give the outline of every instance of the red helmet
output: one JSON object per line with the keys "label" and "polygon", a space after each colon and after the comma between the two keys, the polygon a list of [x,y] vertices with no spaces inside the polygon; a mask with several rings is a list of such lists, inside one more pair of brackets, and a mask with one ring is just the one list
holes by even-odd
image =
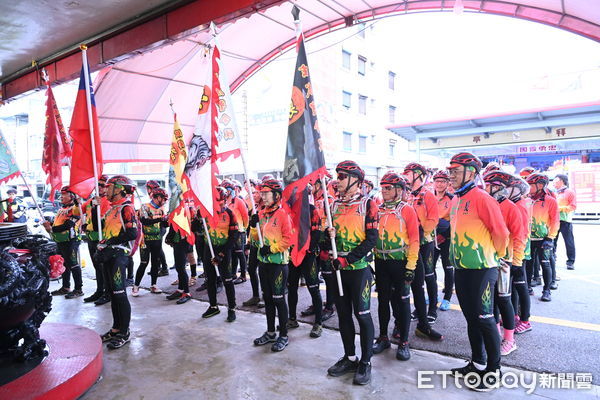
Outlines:
{"label": "red helmet", "polygon": [[528,176],[527,175],[526,182],[529,184],[536,184],[540,183],[544,185],[544,186],[548,185],[549,181],[549,179],[545,174],[537,173],[533,173]]}
{"label": "red helmet", "polygon": [[528,194],[530,190],[529,184],[522,178],[516,176],[512,176],[512,179],[510,183],[510,187],[515,187],[519,189],[521,195],[524,196]]}
{"label": "red helmet", "polygon": [[482,163],[478,157],[470,153],[464,152],[456,154],[451,158],[450,162],[449,169],[455,168],[459,166],[469,166],[474,168],[479,173],[482,167]]}
{"label": "red helmet", "polygon": [[406,181],[400,176],[395,172],[392,171],[385,173],[380,182],[380,185],[391,185],[395,187],[401,187],[402,189],[406,189]]}
{"label": "red helmet", "polygon": [[433,176],[433,178],[434,182],[436,179],[443,179],[449,181],[450,179],[449,175],[448,174],[445,170],[438,170]]}
{"label": "red helmet", "polygon": [[228,191],[224,187],[218,186],[217,188],[216,186],[217,196],[217,201],[221,201],[221,202],[226,200],[228,196]]}
{"label": "red helmet", "polygon": [[525,178],[534,173],[535,171],[536,170],[532,167],[528,166],[521,169],[521,170],[519,173],[520,177]]}
{"label": "red helmet", "polygon": [[[75,193],[71,191],[69,186],[63,186],[60,190],[60,192],[66,192],[72,194],[70,195],[75,195]],[[16,194],[16,191],[15,192]]]}
{"label": "red helmet", "polygon": [[484,169],[483,168],[482,174],[486,174],[493,171],[501,171],[501,168],[499,164],[495,162],[489,162]]}
{"label": "red helmet", "polygon": [[483,176],[484,182],[489,184],[502,186],[505,187],[509,187],[514,178],[513,176],[508,173],[501,171],[493,171],[488,173]]}
{"label": "red helmet", "polygon": [[276,192],[281,194],[283,190],[283,187],[280,180],[274,179],[269,179],[262,182],[260,189],[261,192],[270,192],[268,191]]}
{"label": "red helmet", "polygon": [[158,187],[160,188],[154,188],[151,193],[151,196],[154,197],[162,196],[165,200],[168,200],[169,197],[165,189]]}
{"label": "red helmet", "polygon": [[101,175],[98,179],[99,184],[101,182],[105,183],[109,180],[109,176],[105,174]]}
{"label": "red helmet", "polygon": [[160,186],[156,180],[150,180],[146,182],[146,188],[148,189],[152,189],[159,188]]}
{"label": "red helmet", "polygon": [[220,186],[226,189],[234,189],[235,187],[234,183],[230,180],[228,179],[224,179],[221,183],[221,185]]}
{"label": "red helmet", "polygon": [[406,173],[410,171],[420,171],[422,175],[427,175],[427,168],[421,164],[413,162],[407,164],[404,169],[404,173]]}
{"label": "red helmet", "polygon": [[340,172],[357,177],[360,181],[364,181],[365,174],[363,170],[359,166],[356,162],[350,160],[346,160],[339,163],[336,167],[336,172]]}
{"label": "red helmet", "polygon": [[132,194],[135,190],[136,186],[134,182],[129,178],[123,175],[116,175],[111,178],[107,181],[107,185],[112,185],[120,187],[123,191],[128,194]]}
{"label": "red helmet", "polygon": [[375,187],[372,181],[368,179],[366,179],[362,182],[372,187],[373,188]]}

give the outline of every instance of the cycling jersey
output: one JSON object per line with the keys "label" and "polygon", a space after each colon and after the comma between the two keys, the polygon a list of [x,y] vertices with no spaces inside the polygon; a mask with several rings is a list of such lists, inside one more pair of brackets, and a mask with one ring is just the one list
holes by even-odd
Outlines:
{"label": "cycling jersey", "polygon": [[410,270],[415,270],[417,261],[419,254],[419,223],[414,209],[403,202],[398,201],[391,203],[384,203],[379,208],[379,232],[377,242],[375,249],[375,258],[385,260],[407,260],[406,268]]}
{"label": "cycling jersey", "polygon": [[123,199],[113,203],[111,203],[111,207],[104,217],[103,238],[108,245],[118,245],[128,252],[133,250],[135,243],[135,238],[131,238],[126,235],[127,229],[133,228],[137,229],[137,223],[133,204],[127,199]]}
{"label": "cycling jersey", "polygon": [[557,235],[560,223],[559,218],[559,211],[556,199],[551,196],[544,194],[538,199],[533,199],[532,214],[531,236],[532,240],[540,240],[546,238],[554,239]]}
{"label": "cycling jersey", "polygon": [[[357,194],[350,199],[345,201],[340,199],[335,200],[332,206],[332,214],[333,224],[336,231],[336,243],[338,255],[345,258],[349,265],[344,269],[353,270],[366,268],[369,264],[371,256],[371,251],[376,243],[378,224],[378,209],[374,201],[359,194]],[[367,232],[372,229],[374,232],[373,242],[367,241]]]}
{"label": "cycling jersey", "polygon": [[521,266],[524,255],[524,251],[527,242],[527,238],[529,233],[523,220],[523,216],[518,207],[514,203],[507,199],[503,199],[499,204],[501,212],[509,232],[509,241],[507,251],[506,260],[517,265]]}
{"label": "cycling jersey", "polygon": [[434,241],[434,231],[438,223],[439,219],[438,202],[433,193],[422,187],[410,193],[408,197],[408,204],[412,206],[415,210],[419,219],[421,227],[423,231],[423,237],[420,244],[432,242]]}
{"label": "cycling jersey", "polygon": [[53,222],[52,233],[52,238],[56,243],[64,242],[75,239],[75,240],[79,240],[79,236],[81,220],[81,212],[78,205],[71,204],[69,205],[63,205],[58,211]]}
{"label": "cycling jersey", "polygon": [[207,226],[211,242],[214,247],[228,245],[228,241],[232,242],[234,232],[236,232],[238,228],[238,224],[235,216],[229,208],[226,208],[221,211],[216,211],[212,223],[207,219]]}
{"label": "cycling jersey", "polygon": [[437,199],[437,200],[439,219],[444,219],[448,221],[450,220],[450,214],[452,198],[455,197],[451,194],[446,192],[441,198]]}
{"label": "cycling jersey", "polygon": [[[141,216],[142,227],[144,238],[144,240],[150,241],[153,240],[162,240],[162,229],[163,223],[159,220],[165,215],[164,211],[162,207],[158,207],[152,202],[143,205],[139,211],[139,215]],[[149,220],[157,220],[156,222],[152,222]]]}
{"label": "cycling jersey", "polygon": [[241,232],[245,232],[249,224],[249,220],[248,209],[244,200],[238,197],[234,197],[229,203],[228,207],[233,213],[238,226],[237,230]]}
{"label": "cycling jersey", "polygon": [[522,266],[522,261],[531,259],[531,243],[530,239],[531,229],[531,204],[529,200],[530,199],[522,198],[513,204],[515,204],[521,216],[521,222],[525,230],[526,238],[525,243],[525,247],[523,251],[523,257],[520,261],[518,258],[513,257],[513,265],[518,266]]}
{"label": "cycling jersey", "polygon": [[[268,264],[287,264],[289,261],[289,251],[292,241],[292,223],[289,215],[279,204],[275,209],[271,208],[265,208],[259,212],[259,223],[262,235],[264,245],[270,246],[270,253],[266,257],[258,252],[258,260],[263,263]],[[258,235],[256,231],[254,239],[258,241]]]}
{"label": "cycling jersey", "polygon": [[499,258],[505,256],[509,234],[497,201],[482,189],[471,182],[457,192],[452,201],[451,218],[451,236],[450,253],[454,266],[458,269],[483,269],[497,267],[499,262]]}
{"label": "cycling jersey", "polygon": [[[89,199],[83,206],[86,222],[85,231],[87,238],[91,241],[99,241],[98,227],[93,223],[97,218],[95,206],[92,205],[92,199]],[[110,208],[110,203],[106,197],[100,197],[100,213],[102,219],[105,215]]]}
{"label": "cycling jersey", "polygon": [[573,214],[576,209],[576,199],[574,191],[566,187],[565,187],[557,191],[557,200],[560,216],[560,221],[572,222],[572,218]]}

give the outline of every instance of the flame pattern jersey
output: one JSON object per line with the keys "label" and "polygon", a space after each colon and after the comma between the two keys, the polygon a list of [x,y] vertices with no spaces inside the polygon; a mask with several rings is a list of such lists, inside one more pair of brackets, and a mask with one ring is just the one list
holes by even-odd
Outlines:
{"label": "flame pattern jersey", "polygon": [[444,219],[448,221],[450,220],[450,216],[451,204],[453,196],[447,193],[445,193],[442,197],[437,200],[439,219]]}
{"label": "flame pattern jersey", "polygon": [[238,224],[235,215],[229,208],[227,208],[215,212],[215,216],[212,221],[207,219],[207,226],[211,243],[215,246],[222,246],[226,244],[229,238],[238,228]]}
{"label": "flame pattern jersey", "polygon": [[52,232],[52,239],[56,242],[65,242],[74,239],[79,239],[81,220],[80,221],[81,213],[79,206],[73,205],[63,206],[58,210],[53,223],[54,228],[65,224],[69,220],[73,221],[75,225],[71,228],[60,232]]}
{"label": "flame pattern jersey", "polygon": [[241,232],[245,232],[249,224],[249,218],[248,209],[245,202],[242,198],[238,197],[234,197],[228,206],[229,209],[233,212],[237,225],[237,230]]}
{"label": "flame pattern jersey", "polygon": [[499,263],[499,258],[505,256],[509,233],[503,218],[497,201],[480,188],[473,187],[464,194],[455,196],[452,201],[451,218],[451,236],[450,251],[451,261],[456,268],[463,269],[481,269],[497,267]]}
{"label": "flame pattern jersey", "polygon": [[407,260],[406,269],[415,270],[419,252],[419,222],[416,213],[413,208],[402,202],[396,202],[392,203],[384,203],[379,208],[379,232],[377,242],[375,249],[375,258],[385,260]]}
{"label": "flame pattern jersey", "polygon": [[[332,204],[332,215],[333,223],[336,233],[336,243],[338,254],[346,258],[349,264],[347,268],[352,270],[366,268],[370,260],[372,248],[366,249],[363,248],[357,249],[366,239],[368,230],[378,230],[378,208],[375,202],[371,199],[366,198],[361,195],[358,195],[347,201],[343,201],[338,199]],[[359,253],[353,252],[356,248]]]}
{"label": "flame pattern jersey", "polygon": [[560,221],[572,222],[572,218],[573,214],[576,209],[576,197],[574,191],[570,189],[565,187],[557,192],[557,200],[560,216]]}
{"label": "flame pattern jersey", "polygon": [[[145,218],[152,219],[162,218],[165,214],[165,213],[162,207],[157,207],[151,202],[149,203],[143,204],[141,210],[139,210],[139,215]],[[161,222],[156,222],[150,225],[142,224],[142,229],[144,237],[144,240],[149,240],[149,241],[162,239],[161,230]]]}
{"label": "flame pattern jersey", "polygon": [[[93,229],[92,220],[96,218],[93,214],[94,210],[90,199],[82,206],[85,214],[86,228],[86,234],[87,238],[91,241],[98,241],[99,239],[98,231]],[[100,210],[101,218],[104,218],[105,214],[110,208],[110,203],[106,197],[101,197],[100,202]]]}
{"label": "flame pattern jersey", "polygon": [[[113,238],[117,238],[123,232],[128,228],[137,227],[135,212],[133,205],[129,200],[125,199],[117,202],[111,203],[111,207],[105,216],[104,220],[103,235],[103,239],[107,241]],[[124,245],[131,249],[134,243],[125,243]]]}
{"label": "flame pattern jersey", "polygon": [[[259,212],[259,222],[264,244],[270,247],[270,254],[265,257],[258,253],[258,260],[263,263],[268,264],[287,264],[289,261],[289,251],[292,241],[293,228],[289,214],[280,206],[273,210],[265,208]],[[253,240],[258,241],[258,235],[255,229]]]}
{"label": "flame pattern jersey", "polygon": [[421,188],[410,193],[408,197],[408,204],[412,206],[415,210],[419,219],[421,227],[423,231],[423,237],[420,243],[428,243],[434,241],[434,231],[439,221],[438,202],[433,193],[422,187]]}
{"label": "flame pattern jersey", "polygon": [[523,258],[529,232],[527,228],[526,221],[523,220],[523,216],[517,205],[516,205],[507,198],[499,203],[500,209],[506,225],[509,231],[509,241],[507,251],[506,260],[518,266],[522,265]]}
{"label": "flame pattern jersey", "polygon": [[558,205],[556,199],[548,195],[543,195],[542,197],[533,201],[532,213],[531,236],[532,240],[539,240],[547,237],[551,239],[556,238],[560,226]]}
{"label": "flame pattern jersey", "polygon": [[531,208],[532,204],[529,198],[521,198],[517,202],[513,203],[516,205],[519,212],[521,216],[521,221],[525,230],[526,238],[525,243],[525,247],[523,251],[523,256],[522,260],[518,260],[517,258],[513,257],[513,265],[517,266],[521,266],[523,260],[529,260],[531,257],[531,242],[530,238],[531,228]]}

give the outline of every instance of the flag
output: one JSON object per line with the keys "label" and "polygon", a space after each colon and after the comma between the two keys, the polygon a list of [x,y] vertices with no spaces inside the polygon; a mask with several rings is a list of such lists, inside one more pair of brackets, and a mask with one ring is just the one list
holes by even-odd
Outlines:
{"label": "flag", "polygon": [[[212,73],[213,95],[216,105],[216,115],[217,127],[216,138],[217,142],[216,147],[216,158],[221,161],[224,161],[231,156],[236,158],[241,156],[241,144],[236,122],[228,81],[223,67],[219,49],[216,44],[213,49],[212,60]],[[220,82],[224,82],[223,86]]]}
{"label": "flag", "polygon": [[174,119],[174,128],[169,160],[169,187],[170,191],[169,206],[169,222],[173,228],[178,233],[191,244],[194,244],[195,236],[191,231],[189,213],[188,207],[186,207],[184,199],[188,190],[188,182],[187,177],[183,174],[187,159],[187,152],[183,134],[175,114]]}
{"label": "flag", "polygon": [[42,162],[42,169],[48,175],[46,183],[51,185],[51,189],[49,199],[54,202],[55,193],[62,186],[62,166],[67,165],[71,156],[71,145],[63,124],[51,87],[48,84],[46,107],[46,120]]}
{"label": "flag", "polygon": [[88,114],[84,69],[82,66],[78,91],[69,130],[69,134],[73,142],[69,188],[75,193],[85,198],[89,197],[95,187],[94,169],[90,131],[90,126],[93,126],[96,157],[97,173],[99,177],[102,173],[103,162],[99,129],[93,90],[90,78],[89,80],[90,84],[90,93],[92,113],[92,125],[90,125]]}
{"label": "flag", "polygon": [[313,182],[326,174],[326,168],[317,118],[316,109],[304,44],[303,34],[299,32],[297,40],[297,60],[295,66],[288,125],[288,133],[283,176],[284,188],[282,205],[290,214],[294,228],[292,260],[295,265],[300,265],[308,248],[310,241],[311,217],[310,212],[308,183]]}
{"label": "flag", "polygon": [[2,133],[0,131],[0,184],[8,181],[19,176],[20,175],[20,171],[9,147]]}
{"label": "flag", "polygon": [[204,82],[193,135],[189,143],[189,156],[185,165],[185,174],[189,180],[192,198],[198,206],[202,216],[210,219],[214,216],[217,194],[216,188],[218,184],[217,177],[218,169],[216,164],[217,156],[217,140],[216,136],[218,131],[217,110],[217,105],[215,100],[219,94],[213,84],[213,77],[212,73],[215,62],[213,51],[213,57],[203,57],[201,70],[203,75],[199,82]]}

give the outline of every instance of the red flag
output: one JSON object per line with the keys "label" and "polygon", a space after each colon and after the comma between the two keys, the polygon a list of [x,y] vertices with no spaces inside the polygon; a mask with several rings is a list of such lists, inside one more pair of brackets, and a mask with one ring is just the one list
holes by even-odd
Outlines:
{"label": "red flag", "polygon": [[49,199],[54,202],[55,191],[60,190],[62,183],[62,166],[67,165],[71,155],[71,148],[69,140],[64,128],[58,108],[50,86],[48,84],[46,107],[46,122],[42,161],[42,169],[48,175],[46,183],[51,185],[51,189]]}
{"label": "red flag", "polygon": [[[88,117],[88,113],[84,72],[84,68],[82,67],[78,92],[69,129],[69,133],[73,141],[72,157],[70,177],[70,188],[74,193],[87,198],[95,188],[94,167],[90,131],[90,122]],[[92,124],[94,132],[94,137],[96,157],[97,171],[99,177],[102,173],[103,161],[97,115],[93,90],[90,79],[87,80],[90,82],[90,93],[92,113]]]}

